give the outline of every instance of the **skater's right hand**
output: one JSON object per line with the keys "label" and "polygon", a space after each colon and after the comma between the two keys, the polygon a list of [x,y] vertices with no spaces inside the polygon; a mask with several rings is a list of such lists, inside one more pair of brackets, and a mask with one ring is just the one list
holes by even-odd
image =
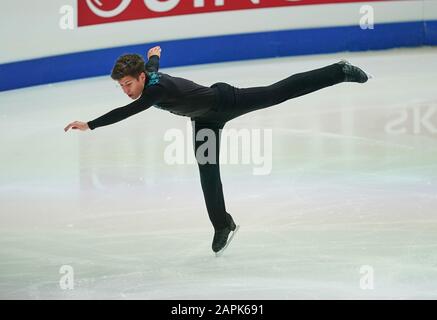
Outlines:
{"label": "skater's right hand", "polygon": [[85,131],[89,129],[89,127],[87,123],[85,122],[75,121],[67,125],[64,129],[65,133],[66,132],[70,129],[77,129],[83,131]]}

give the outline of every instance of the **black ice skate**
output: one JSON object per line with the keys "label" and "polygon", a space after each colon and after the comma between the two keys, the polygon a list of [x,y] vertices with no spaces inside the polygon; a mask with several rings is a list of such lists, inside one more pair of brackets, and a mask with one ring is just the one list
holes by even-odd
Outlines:
{"label": "black ice skate", "polygon": [[371,75],[365,72],[359,68],[355,66],[354,66],[347,61],[345,60],[341,60],[338,64],[342,66],[344,74],[345,74],[345,82],[351,82],[364,83],[368,81],[368,79],[373,78]]}
{"label": "black ice skate", "polygon": [[[229,226],[222,229],[215,230],[215,232],[212,245],[212,249],[215,253],[217,257],[221,255],[230,243],[232,240],[235,234],[238,230],[239,226],[235,224],[231,216],[229,215],[230,219],[229,224]],[[232,231],[232,233],[229,238],[229,234],[231,233]]]}

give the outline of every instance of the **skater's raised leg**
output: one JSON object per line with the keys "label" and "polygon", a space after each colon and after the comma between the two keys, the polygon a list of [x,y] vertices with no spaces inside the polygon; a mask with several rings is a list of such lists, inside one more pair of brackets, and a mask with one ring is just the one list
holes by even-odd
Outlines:
{"label": "skater's raised leg", "polygon": [[351,65],[345,61],[337,63],[321,68],[293,75],[269,86],[235,89],[235,112],[237,116],[256,110],[266,108],[303,95],[331,86],[344,82],[367,82],[367,75],[360,69]]}

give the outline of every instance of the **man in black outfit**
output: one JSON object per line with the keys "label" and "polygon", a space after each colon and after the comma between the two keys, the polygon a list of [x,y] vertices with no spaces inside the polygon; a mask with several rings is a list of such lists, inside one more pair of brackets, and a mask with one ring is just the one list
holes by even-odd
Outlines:
{"label": "man in black outfit", "polygon": [[[269,86],[238,89],[226,83],[217,83],[209,87],[199,85],[189,80],[175,77],[159,72],[160,47],[154,47],[148,51],[148,61],[146,65],[141,56],[136,54],[127,54],[118,58],[112,71],[111,77],[119,83],[126,94],[135,101],[125,106],[115,109],[94,120],[87,122],[74,121],[63,130],[76,129],[83,131],[112,124],[145,110],[153,106],[163,109],[178,115],[190,117],[193,124],[193,143],[200,174],[200,179],[208,214],[215,231],[211,249],[218,254],[227,246],[230,233],[235,232],[237,227],[231,216],[226,210],[219,170],[219,151],[221,130],[227,122],[246,113],[276,105],[293,98],[298,97],[343,82],[354,82],[363,83],[368,80],[368,75],[357,67],[343,61],[318,69],[293,75]],[[205,154],[199,155],[197,151],[204,142],[200,141],[196,138],[199,131],[204,129],[210,130],[215,135],[216,139],[212,139],[213,147],[207,148]]]}

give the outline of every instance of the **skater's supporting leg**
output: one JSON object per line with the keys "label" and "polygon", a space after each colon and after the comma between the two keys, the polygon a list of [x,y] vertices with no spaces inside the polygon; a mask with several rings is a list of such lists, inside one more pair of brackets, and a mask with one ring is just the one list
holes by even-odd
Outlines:
{"label": "skater's supporting leg", "polygon": [[337,63],[322,68],[293,75],[269,86],[237,89],[235,91],[235,97],[236,101],[235,112],[240,115],[256,110],[272,106],[283,102],[321,89],[327,87],[343,82],[345,77],[342,66]]}
{"label": "skater's supporting leg", "polygon": [[[213,225],[216,230],[226,228],[229,224],[229,215],[226,211],[220,175],[219,161],[220,141],[220,132],[225,123],[204,123],[197,121],[193,121],[193,140],[195,154],[199,169],[201,184],[208,213],[210,219]],[[211,142],[209,139],[213,139]]]}

